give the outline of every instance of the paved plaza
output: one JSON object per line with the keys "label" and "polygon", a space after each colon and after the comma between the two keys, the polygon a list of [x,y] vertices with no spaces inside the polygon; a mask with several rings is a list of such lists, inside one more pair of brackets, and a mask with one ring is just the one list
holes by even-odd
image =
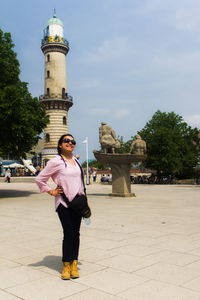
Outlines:
{"label": "paved plaza", "polygon": [[62,269],[61,256],[62,232],[58,217],[54,210],[54,198],[46,194],[39,194],[37,186],[33,183],[13,183],[0,183],[0,300],[14,300],[18,299],[31,300],[53,300],[60,299],[83,300],[112,300],[116,299],[147,300],[200,300],[200,186],[164,185],[132,185],[132,191],[136,194],[137,198],[112,198],[107,195],[111,192],[111,186],[96,184],[87,187],[88,197],[93,214],[90,227],[82,223],[79,262],[80,279],[64,281],[59,278]]}

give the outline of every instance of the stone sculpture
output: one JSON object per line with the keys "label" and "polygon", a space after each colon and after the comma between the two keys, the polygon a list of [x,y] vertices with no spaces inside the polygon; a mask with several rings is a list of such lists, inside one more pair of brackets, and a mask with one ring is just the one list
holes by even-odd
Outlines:
{"label": "stone sculpture", "polygon": [[101,145],[102,151],[105,153],[110,153],[108,152],[115,153],[116,148],[117,149],[120,149],[120,145],[121,147],[119,140],[117,140],[115,132],[107,123],[103,122],[101,122],[101,126],[99,129],[99,141]]}
{"label": "stone sculpture", "polygon": [[99,130],[99,140],[101,145],[102,151],[98,151],[94,150],[93,152],[96,159],[104,165],[108,165],[111,169],[112,175],[112,192],[109,196],[120,197],[132,197],[136,195],[131,192],[130,170],[132,163],[144,162],[147,157],[145,153],[146,149],[146,145],[145,141],[143,141],[139,135],[136,136],[136,140],[132,143],[131,148],[129,153],[115,153],[115,150],[120,148],[120,143],[117,139],[114,130],[108,125],[103,121]]}
{"label": "stone sculpture", "polygon": [[133,141],[131,146],[130,151],[129,153],[131,154],[132,153],[138,155],[144,155],[146,152],[146,142],[143,140],[142,139],[140,135],[136,135],[136,140]]}

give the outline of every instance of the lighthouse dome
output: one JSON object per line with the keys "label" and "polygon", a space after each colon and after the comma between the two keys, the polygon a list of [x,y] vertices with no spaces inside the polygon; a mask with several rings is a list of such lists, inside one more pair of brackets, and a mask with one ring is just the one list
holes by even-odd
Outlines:
{"label": "lighthouse dome", "polygon": [[52,17],[48,22],[47,25],[51,25],[55,24],[59,25],[63,27],[63,24],[61,20],[57,18],[55,14],[53,15],[53,19]]}
{"label": "lighthouse dome", "polygon": [[63,29],[64,27],[62,21],[56,17],[55,10],[54,13],[53,18],[51,18],[48,22],[46,31],[46,35],[50,37],[57,37],[55,36],[63,38]]}

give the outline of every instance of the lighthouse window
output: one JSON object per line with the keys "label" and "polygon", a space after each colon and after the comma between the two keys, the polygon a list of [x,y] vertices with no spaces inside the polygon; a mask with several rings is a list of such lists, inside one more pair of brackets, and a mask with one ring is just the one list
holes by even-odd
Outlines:
{"label": "lighthouse window", "polygon": [[50,142],[50,136],[47,132],[46,137],[46,143]]}
{"label": "lighthouse window", "polygon": [[51,89],[47,88],[47,96],[50,96],[50,90]]}
{"label": "lighthouse window", "polygon": [[65,99],[65,88],[62,88],[62,98]]}
{"label": "lighthouse window", "polygon": [[63,120],[63,125],[66,125],[66,117],[64,115]]}
{"label": "lighthouse window", "polygon": [[47,62],[50,62],[50,55],[48,53],[47,58]]}
{"label": "lighthouse window", "polygon": [[51,77],[50,76],[50,71],[47,71],[47,78]]}

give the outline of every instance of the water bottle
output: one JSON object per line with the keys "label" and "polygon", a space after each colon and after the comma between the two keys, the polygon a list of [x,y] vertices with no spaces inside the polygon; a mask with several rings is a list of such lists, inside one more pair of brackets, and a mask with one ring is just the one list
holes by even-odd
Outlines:
{"label": "water bottle", "polygon": [[91,218],[90,217],[88,218],[83,218],[84,220],[85,225],[89,226],[91,222]]}

